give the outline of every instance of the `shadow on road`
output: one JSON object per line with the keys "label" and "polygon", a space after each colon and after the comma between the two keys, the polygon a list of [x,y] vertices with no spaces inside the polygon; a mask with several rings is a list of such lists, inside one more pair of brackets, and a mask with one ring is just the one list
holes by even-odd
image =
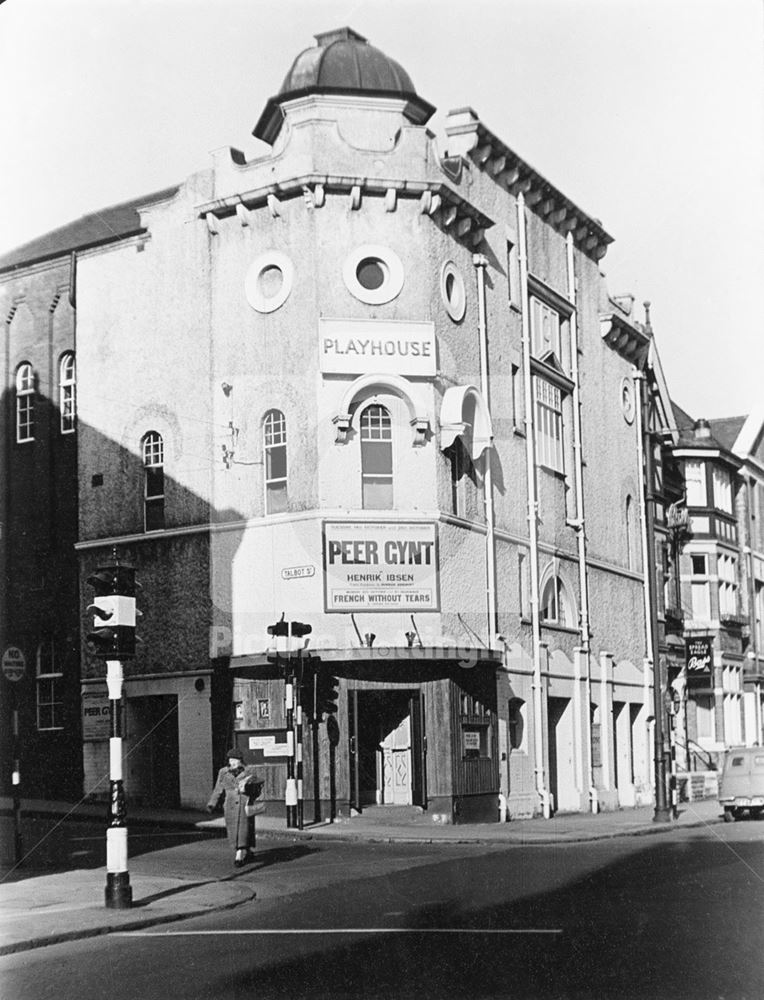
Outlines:
{"label": "shadow on road", "polygon": [[[16,881],[46,872],[104,867],[106,860],[106,822],[55,817],[24,818],[21,829],[22,854],[20,863],[6,871],[3,881]],[[165,825],[137,824],[131,827],[128,819],[128,843],[129,857],[135,857],[164,848],[224,838],[225,830],[215,828],[203,830],[194,829],[190,824],[175,828]]]}
{"label": "shadow on road", "polygon": [[[640,850],[606,847],[525,851],[495,851],[302,894],[291,927],[364,928],[399,928],[400,933],[359,933],[356,937],[291,933],[264,941],[252,940],[252,969],[223,980],[221,995],[272,998],[394,997],[398,1000],[461,997],[542,998],[549,1000],[620,997],[632,1000],[712,1000],[722,996],[742,1000],[764,997],[761,843],[729,844],[696,836],[679,843],[662,841]],[[271,917],[279,927],[278,911]]]}

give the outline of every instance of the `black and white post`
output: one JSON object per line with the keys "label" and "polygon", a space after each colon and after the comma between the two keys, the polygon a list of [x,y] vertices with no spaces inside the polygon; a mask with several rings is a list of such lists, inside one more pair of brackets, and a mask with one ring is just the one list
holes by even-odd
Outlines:
{"label": "black and white post", "polygon": [[296,696],[295,721],[296,759],[296,781],[297,803],[297,828],[303,830],[303,802],[304,798],[303,783],[303,718],[300,694],[301,683],[296,686],[295,692]]}
{"label": "black and white post", "polygon": [[123,670],[121,661],[109,659],[106,663],[111,732],[109,743],[109,767],[110,787],[106,850],[107,854],[106,862],[107,876],[105,892],[105,905],[109,908],[130,908],[132,904],[132,889],[130,885],[128,865],[128,835],[123,777],[122,734],[122,704]]}
{"label": "black and white post", "polygon": [[115,549],[112,563],[99,567],[86,581],[95,591],[92,605],[88,608],[95,616],[94,629],[86,636],[88,644],[95,655],[105,661],[110,717],[109,766],[110,789],[107,822],[107,880],[105,892],[105,905],[110,908],[129,908],[133,904],[127,862],[128,850],[125,793],[123,779],[122,728],[123,662],[135,656],[137,608],[135,598],[137,584],[134,567],[121,563]]}
{"label": "black and white post", "polygon": [[297,785],[295,773],[295,731],[294,727],[295,703],[295,679],[292,669],[291,654],[288,660],[288,671],[285,686],[285,704],[287,751],[287,772],[285,794],[286,816],[286,824],[288,829],[293,829],[297,827]]}

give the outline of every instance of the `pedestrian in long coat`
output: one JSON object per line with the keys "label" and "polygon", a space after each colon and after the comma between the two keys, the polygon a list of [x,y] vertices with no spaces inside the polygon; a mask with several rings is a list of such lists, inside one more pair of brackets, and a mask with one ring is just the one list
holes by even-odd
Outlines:
{"label": "pedestrian in long coat", "polygon": [[255,845],[255,833],[254,816],[246,815],[246,806],[258,796],[263,785],[252,765],[244,765],[242,753],[233,747],[227,751],[228,765],[221,768],[218,773],[216,782],[207,805],[208,812],[213,812],[224,798],[224,816],[229,844],[235,852],[234,866],[240,867],[252,858],[250,852]]}

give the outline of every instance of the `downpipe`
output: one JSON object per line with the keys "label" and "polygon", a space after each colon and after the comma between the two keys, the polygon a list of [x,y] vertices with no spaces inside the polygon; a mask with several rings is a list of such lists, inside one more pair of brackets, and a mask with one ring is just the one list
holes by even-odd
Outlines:
{"label": "downpipe", "polygon": [[528,307],[528,271],[525,196],[520,192],[517,198],[517,211],[520,269],[523,373],[526,428],[526,456],[530,558],[530,598],[532,626],[533,672],[532,688],[534,723],[534,765],[536,789],[544,819],[551,818],[551,797],[546,785],[544,759],[541,660],[541,644],[539,611],[538,520],[538,501],[536,491],[535,425],[532,386],[530,330]]}

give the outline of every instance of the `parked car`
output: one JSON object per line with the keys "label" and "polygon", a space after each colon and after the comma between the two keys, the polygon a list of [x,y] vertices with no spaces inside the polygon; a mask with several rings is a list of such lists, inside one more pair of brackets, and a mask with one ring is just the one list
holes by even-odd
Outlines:
{"label": "parked car", "polygon": [[739,818],[745,812],[749,812],[752,817],[759,818],[764,814],[764,747],[756,747],[729,748],[725,756],[719,792],[719,800],[724,812],[724,821],[731,822]]}

